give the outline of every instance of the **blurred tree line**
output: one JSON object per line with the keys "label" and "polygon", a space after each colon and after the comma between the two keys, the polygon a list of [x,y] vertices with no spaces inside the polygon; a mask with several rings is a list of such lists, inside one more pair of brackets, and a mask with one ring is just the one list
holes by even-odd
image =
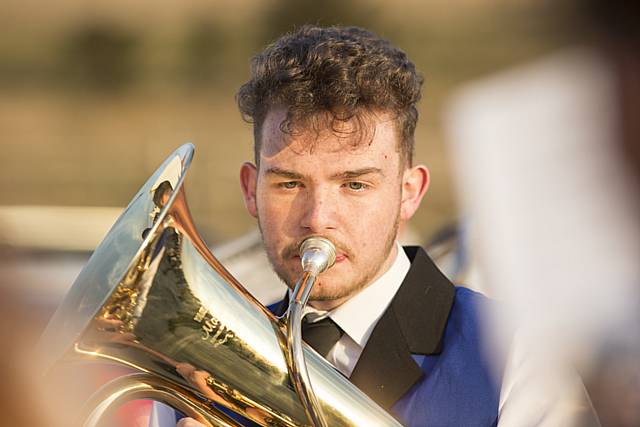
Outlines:
{"label": "blurred tree line", "polygon": [[[449,75],[477,74],[529,56],[550,44],[548,16],[542,19],[543,8],[532,2],[499,3],[499,7],[485,7],[483,14],[464,13],[464,1],[459,15],[437,11],[430,13],[428,9],[446,8],[444,4],[429,1],[423,10],[404,10],[401,3],[395,6],[381,2],[326,0],[282,0],[269,3],[260,10],[258,18],[240,25],[231,25],[225,22],[226,15],[233,14],[233,10],[203,9],[202,13],[195,13],[168,36],[152,26],[134,25],[113,17],[94,15],[72,22],[58,31],[52,40],[43,41],[51,51],[43,54],[51,59],[41,62],[33,58],[22,61],[18,43],[11,57],[0,58],[0,85],[7,87],[28,86],[31,82],[68,89],[86,89],[118,93],[141,84],[160,83],[189,89],[226,84],[247,74],[248,58],[266,44],[286,32],[306,23],[325,25],[354,25],[366,27],[388,38],[408,51],[421,68],[428,68],[428,73],[445,67]],[[416,14],[424,17],[423,22],[415,19]]]}

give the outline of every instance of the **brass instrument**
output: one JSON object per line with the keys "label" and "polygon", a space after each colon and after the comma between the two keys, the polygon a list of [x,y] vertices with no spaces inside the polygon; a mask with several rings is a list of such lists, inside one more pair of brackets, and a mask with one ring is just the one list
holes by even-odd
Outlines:
{"label": "brass instrument", "polygon": [[[308,412],[321,412],[329,426],[398,426],[397,421],[378,406],[306,345],[298,347],[307,365],[297,367],[308,374],[322,411],[316,411],[303,403],[296,390],[304,378],[289,375],[296,362],[287,349],[294,348],[295,331],[288,331],[284,321],[275,317],[237,282],[212,254],[196,231],[187,206],[183,182],[193,155],[193,146],[187,143],[171,154],[138,192],[91,257],[50,322],[40,343],[40,353],[48,355],[48,368],[63,362],[86,361],[110,361],[133,368],[139,372],[119,378],[107,384],[89,400],[84,426],[95,426],[117,406],[131,399],[149,398],[166,403],[209,426],[237,426],[241,425],[218,408],[224,407],[263,426],[309,426]],[[295,316],[289,316],[289,322],[295,324]]]}

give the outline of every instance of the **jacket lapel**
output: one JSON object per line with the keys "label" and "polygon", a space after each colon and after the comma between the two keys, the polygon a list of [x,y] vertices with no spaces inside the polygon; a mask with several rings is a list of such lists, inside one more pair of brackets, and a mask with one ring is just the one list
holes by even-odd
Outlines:
{"label": "jacket lapel", "polygon": [[388,409],[410,389],[424,374],[420,366],[414,360],[411,354],[431,355],[440,353],[442,349],[442,338],[454,300],[455,288],[429,258],[424,250],[418,247],[409,247],[404,249],[412,262],[411,268],[389,306],[375,327],[351,376],[350,380],[381,406]]}

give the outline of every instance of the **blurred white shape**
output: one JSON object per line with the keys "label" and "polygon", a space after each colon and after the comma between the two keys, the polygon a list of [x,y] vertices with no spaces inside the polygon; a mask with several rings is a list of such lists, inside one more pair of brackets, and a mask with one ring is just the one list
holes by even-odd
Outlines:
{"label": "blurred white shape", "polygon": [[93,250],[97,246],[123,210],[121,207],[50,206],[0,206],[0,244],[13,247],[43,250],[82,251]]}
{"label": "blurred white shape", "polygon": [[607,62],[591,51],[585,49],[564,52],[538,62],[465,87],[453,103],[448,123],[463,209],[470,219],[469,233],[472,262],[476,264],[483,283],[495,297],[505,300],[506,313],[495,322],[498,328],[518,327],[527,332],[528,348],[543,348],[546,360],[571,362],[586,369],[611,342],[619,342],[638,346],[640,295],[640,207],[639,195],[620,152],[615,83]]}
{"label": "blurred white shape", "polygon": [[27,301],[45,307],[56,307],[60,302],[89,258],[90,253],[62,253],[38,254],[28,253],[26,254],[14,254],[0,259],[0,287],[26,297]]}
{"label": "blurred white shape", "polygon": [[[594,414],[590,399],[581,378],[573,364],[551,352],[543,345],[536,346],[520,333],[516,333],[505,369],[500,397],[499,427],[520,427],[524,426],[553,427],[600,427],[599,422]],[[541,343],[536,337],[532,342]]]}

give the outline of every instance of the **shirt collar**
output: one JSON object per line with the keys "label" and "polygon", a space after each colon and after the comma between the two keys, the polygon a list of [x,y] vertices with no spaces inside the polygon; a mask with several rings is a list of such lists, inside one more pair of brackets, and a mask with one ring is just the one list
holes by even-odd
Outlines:
{"label": "shirt collar", "polygon": [[396,241],[397,253],[396,258],[390,268],[376,280],[344,303],[330,312],[329,315],[334,322],[361,347],[364,347],[368,340],[374,327],[389,305],[409,270],[411,265],[410,261],[402,247]]}

